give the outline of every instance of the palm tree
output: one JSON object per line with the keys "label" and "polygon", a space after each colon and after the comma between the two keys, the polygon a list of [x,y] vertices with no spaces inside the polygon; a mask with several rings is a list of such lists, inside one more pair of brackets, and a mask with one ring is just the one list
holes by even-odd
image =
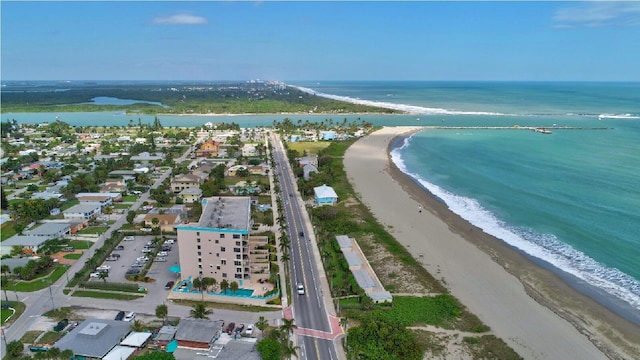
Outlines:
{"label": "palm tree", "polygon": [[255,325],[257,329],[259,329],[263,334],[266,328],[267,329],[269,327],[269,323],[264,316],[260,316],[258,320]]}
{"label": "palm tree", "polygon": [[345,340],[345,349],[347,348],[347,344],[348,326],[348,319],[346,316],[342,318],[340,318],[340,323],[339,321],[340,326],[344,328]]}
{"label": "palm tree", "polygon": [[9,266],[5,264],[1,264],[3,265],[0,265],[0,272],[2,275],[2,280],[1,285],[5,295],[6,301],[8,301],[7,293],[7,289],[8,283],[6,274],[11,272]]}
{"label": "palm tree", "polygon": [[234,293],[238,290],[239,286],[237,282],[236,281],[232,281],[229,285],[230,290]]}
{"label": "palm tree", "polygon": [[99,271],[98,278],[103,280],[105,283],[109,275],[107,271],[101,271],[100,273]]}
{"label": "palm tree", "polygon": [[298,358],[297,350],[301,349],[300,348],[299,346],[294,346],[292,341],[290,339],[286,344],[282,344],[282,355],[289,360],[294,356]]}
{"label": "palm tree", "polygon": [[287,340],[293,332],[293,330],[297,327],[294,323],[294,319],[290,319],[282,318],[282,325],[280,326],[280,330],[287,335]]}
{"label": "palm tree", "polygon": [[131,326],[131,330],[136,332],[140,332],[144,330],[144,326],[142,322],[139,320],[134,320],[133,324]]}
{"label": "palm tree", "polygon": [[226,294],[226,292],[229,287],[229,282],[225,279],[220,283],[220,287],[222,291]]}
{"label": "palm tree", "polygon": [[168,314],[168,306],[165,304],[160,304],[156,306],[155,313],[156,317],[163,319],[163,324],[166,320],[166,318]]}
{"label": "palm tree", "polygon": [[190,309],[190,313],[191,317],[198,319],[208,319],[208,315],[212,314],[213,312],[205,306],[204,302],[200,302],[196,304],[195,304],[191,310]]}

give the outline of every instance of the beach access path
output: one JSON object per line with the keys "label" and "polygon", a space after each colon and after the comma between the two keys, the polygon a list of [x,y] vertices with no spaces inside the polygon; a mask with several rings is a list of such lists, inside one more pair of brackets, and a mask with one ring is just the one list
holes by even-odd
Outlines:
{"label": "beach access path", "polygon": [[525,359],[608,359],[605,355],[572,325],[532,299],[525,291],[522,284],[485,253],[459,235],[451,231],[446,223],[429,211],[419,211],[420,203],[404,190],[403,186],[389,174],[389,159],[387,151],[389,143],[395,136],[417,130],[417,127],[386,127],[355,142],[346,152],[344,162],[347,175],[355,190],[380,222],[387,226],[389,232],[417,258],[421,261],[427,270],[442,277],[453,295],[492,329],[493,333],[502,339]]}

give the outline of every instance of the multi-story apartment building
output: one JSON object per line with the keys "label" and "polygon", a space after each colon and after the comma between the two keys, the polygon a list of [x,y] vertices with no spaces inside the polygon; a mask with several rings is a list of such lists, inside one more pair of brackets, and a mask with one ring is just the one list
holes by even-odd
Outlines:
{"label": "multi-story apartment building", "polygon": [[181,275],[183,279],[190,279],[209,277],[216,279],[219,284],[224,280],[237,282],[240,287],[246,286],[269,277],[269,268],[267,236],[249,237],[252,223],[251,216],[251,197],[213,197],[202,199],[202,215],[197,223],[177,226],[177,232]]}

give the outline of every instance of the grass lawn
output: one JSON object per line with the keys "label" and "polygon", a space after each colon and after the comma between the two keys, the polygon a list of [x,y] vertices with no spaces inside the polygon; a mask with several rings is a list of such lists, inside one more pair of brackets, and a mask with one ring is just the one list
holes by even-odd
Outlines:
{"label": "grass lawn", "polygon": [[22,343],[27,344],[33,344],[37,337],[44,332],[43,331],[37,330],[29,330],[31,331],[26,331],[25,333],[20,340]]}
{"label": "grass lawn", "polygon": [[30,281],[18,281],[10,280],[7,285],[8,289],[23,292],[31,292],[43,289],[49,286],[50,282],[52,283],[58,280],[65,272],[68,266],[58,264],[54,266],[54,270],[50,272],[48,276],[41,277]]}
{"label": "grass lawn", "polygon": [[91,227],[88,227],[78,232],[78,234],[101,234],[107,231],[108,227],[102,226],[95,226]]}
{"label": "grass lawn", "polygon": [[[137,201],[137,198],[139,197],[132,195],[126,195],[128,196],[123,196],[123,202],[133,202]],[[116,204],[116,206],[117,208],[117,205],[121,205],[120,204]]]}
{"label": "grass lawn", "polygon": [[132,224],[126,223],[122,225],[120,229],[123,230],[134,230],[135,228],[136,227]]}
{"label": "grass lawn", "polygon": [[52,344],[54,343],[61,338],[62,338],[63,334],[62,332],[48,331],[39,341],[39,343],[44,344]]}
{"label": "grass lawn", "polygon": [[133,300],[141,298],[142,296],[117,293],[101,292],[85,290],[76,290],[71,296],[78,297],[98,298],[103,299],[126,300]]}
{"label": "grass lawn", "polygon": [[12,236],[16,234],[17,232],[14,227],[14,224],[10,221],[2,225],[1,230],[0,228],[1,236],[1,241],[3,241]]}
{"label": "grass lawn", "polygon": [[14,313],[14,310],[10,309],[1,309],[0,312],[0,320],[1,324],[4,324],[7,319]]}
{"label": "grass lawn", "polygon": [[67,254],[63,256],[63,258],[68,259],[76,260],[80,258],[83,254],[74,253],[72,254]]}
{"label": "grass lawn", "polygon": [[117,205],[116,203],[114,207],[117,209],[129,209],[131,206],[131,204],[127,204],[119,203]]}
{"label": "grass lawn", "polygon": [[[13,311],[9,309],[2,309],[1,317],[2,325],[10,325],[14,321],[19,318],[21,314],[25,311],[26,307],[24,303],[20,302],[12,301],[8,301],[15,310],[15,315],[11,316],[13,313]],[[11,317],[7,322],[7,320],[10,315]],[[3,304],[8,302],[2,301]]]}
{"label": "grass lawn", "polygon": [[85,250],[91,248],[89,247],[93,245],[93,242],[89,241],[79,240],[71,240],[73,241],[69,241],[69,246],[71,246],[75,248],[76,249]]}
{"label": "grass lawn", "polygon": [[318,141],[314,142],[293,142],[287,143],[288,148],[298,151],[300,154],[304,154],[305,149],[309,154],[318,154],[319,151],[329,146],[332,143],[328,141]]}
{"label": "grass lawn", "polygon": [[61,211],[62,211],[66,210],[75,205],[77,205],[80,203],[79,200],[75,199],[68,201],[65,203],[60,207]]}
{"label": "grass lawn", "polygon": [[13,199],[9,200],[8,201],[9,206],[13,206],[13,205],[21,203],[25,201],[26,201],[26,199],[22,199],[21,198],[17,199]]}

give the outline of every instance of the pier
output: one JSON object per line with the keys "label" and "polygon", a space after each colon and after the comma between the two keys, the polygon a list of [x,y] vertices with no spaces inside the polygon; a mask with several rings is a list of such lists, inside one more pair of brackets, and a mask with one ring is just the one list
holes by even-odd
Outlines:
{"label": "pier", "polygon": [[471,130],[475,129],[482,130],[527,130],[532,131],[543,134],[552,134],[552,130],[609,130],[613,128],[601,127],[582,127],[560,126],[553,126],[549,127],[543,126],[521,126],[515,125],[513,126],[424,126],[430,129],[455,130],[457,129],[462,130]]}

